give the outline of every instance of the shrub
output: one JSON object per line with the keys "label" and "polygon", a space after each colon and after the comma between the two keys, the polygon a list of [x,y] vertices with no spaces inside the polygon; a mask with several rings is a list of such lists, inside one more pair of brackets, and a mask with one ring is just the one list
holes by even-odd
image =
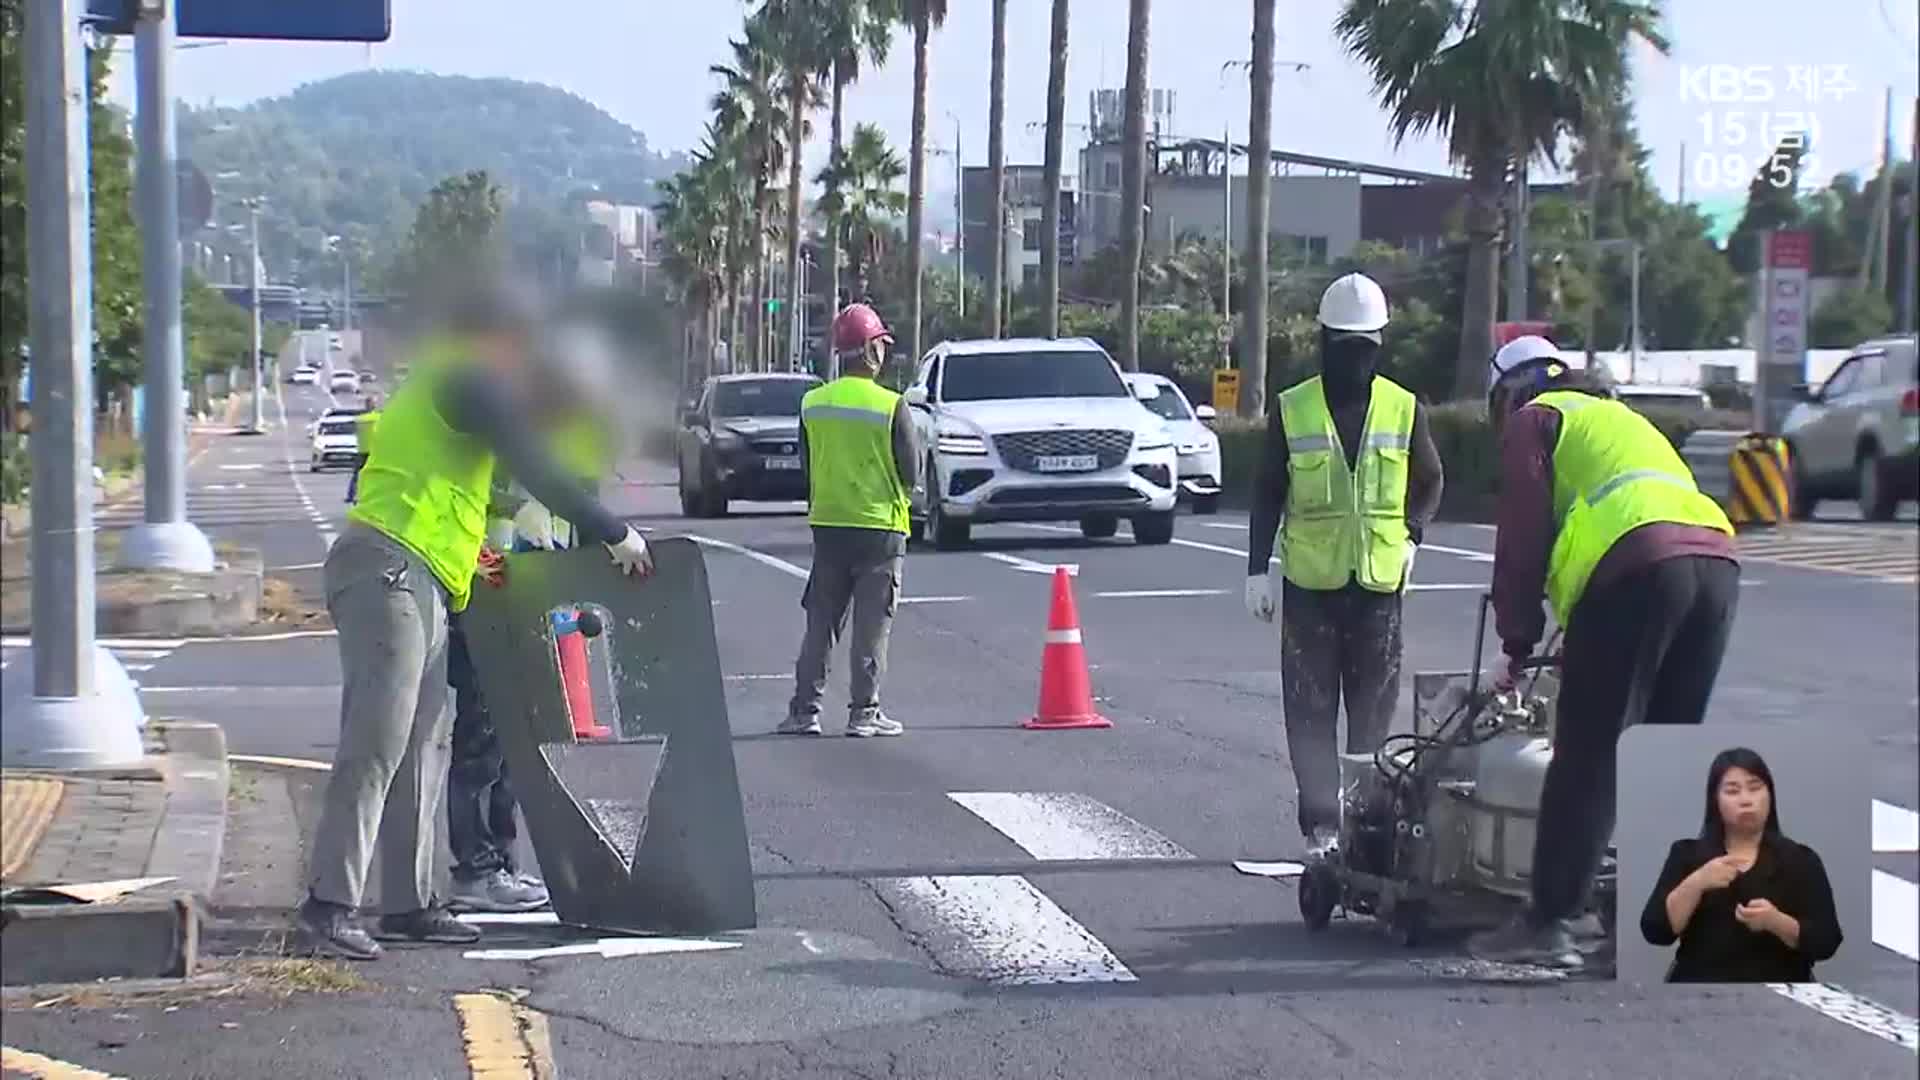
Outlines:
{"label": "shrub", "polygon": [[116,432],[101,432],[95,436],[94,465],[106,475],[121,475],[133,473],[139,469],[142,461],[142,442],[130,433]]}
{"label": "shrub", "polygon": [[28,453],[26,436],[13,431],[0,436],[0,503],[18,503],[25,497],[31,477],[31,460]]}

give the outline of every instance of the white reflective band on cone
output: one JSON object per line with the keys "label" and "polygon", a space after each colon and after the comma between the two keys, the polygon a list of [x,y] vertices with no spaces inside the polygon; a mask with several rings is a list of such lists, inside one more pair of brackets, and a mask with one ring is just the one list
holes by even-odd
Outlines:
{"label": "white reflective band on cone", "polygon": [[1053,630],[1047,630],[1045,637],[1045,643],[1049,645],[1062,644],[1080,644],[1082,640],[1081,631],[1077,629]]}

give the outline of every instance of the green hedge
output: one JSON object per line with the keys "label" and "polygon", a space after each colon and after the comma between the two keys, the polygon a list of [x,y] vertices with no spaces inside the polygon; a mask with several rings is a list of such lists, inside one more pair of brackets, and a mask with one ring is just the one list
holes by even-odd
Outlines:
{"label": "green hedge", "polygon": [[[1452,520],[1490,520],[1497,486],[1497,449],[1481,402],[1459,402],[1427,407],[1432,434],[1443,463],[1445,482],[1442,516]],[[1221,441],[1224,496],[1231,503],[1244,506],[1250,499],[1250,488],[1264,436],[1265,425],[1238,418],[1222,418],[1213,426]],[[1644,413],[1678,447],[1696,430],[1747,430],[1748,416],[1739,412],[1675,412],[1648,409]]]}

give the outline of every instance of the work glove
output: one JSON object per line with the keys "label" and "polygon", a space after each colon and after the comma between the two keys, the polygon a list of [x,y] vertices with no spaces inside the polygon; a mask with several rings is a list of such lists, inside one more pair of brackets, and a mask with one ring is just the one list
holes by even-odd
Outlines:
{"label": "work glove", "polygon": [[653,571],[653,561],[647,543],[638,531],[629,526],[623,538],[619,542],[604,545],[615,563],[624,574],[632,575],[637,571],[643,579]]}
{"label": "work glove", "polygon": [[485,584],[496,588],[505,585],[505,560],[499,551],[489,547],[483,547],[478,556],[476,574]]}
{"label": "work glove", "polygon": [[1257,619],[1266,622],[1271,622],[1274,614],[1274,601],[1270,574],[1261,573],[1247,576],[1245,591],[1245,602],[1248,612]]}
{"label": "work glove", "polygon": [[530,546],[537,549],[547,550],[555,548],[554,520],[550,511],[537,501],[530,499],[519,509],[514,518],[515,533]]}
{"label": "work glove", "polygon": [[1406,556],[1401,591],[1405,592],[1413,582],[1413,573],[1418,547],[1418,542],[1410,539],[1406,546]]}
{"label": "work glove", "polygon": [[1507,693],[1514,689],[1525,675],[1524,668],[1525,658],[1521,657],[1505,656],[1503,660],[1503,666],[1494,679],[1494,690],[1498,693]]}

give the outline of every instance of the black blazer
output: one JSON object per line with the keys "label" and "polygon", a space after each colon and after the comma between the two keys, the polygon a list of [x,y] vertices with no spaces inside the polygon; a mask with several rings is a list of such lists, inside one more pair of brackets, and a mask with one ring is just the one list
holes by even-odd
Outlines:
{"label": "black blazer", "polygon": [[[1680,943],[1668,976],[1668,982],[1812,982],[1814,964],[1832,958],[1843,940],[1829,880],[1820,857],[1809,847],[1781,837],[1764,842],[1754,865],[1725,888],[1704,893],[1683,934],[1674,934],[1664,906],[1669,893],[1700,866],[1724,853],[1720,846],[1697,838],[1674,842],[1640,919],[1644,940],[1657,947]],[[1800,923],[1799,946],[1792,949],[1771,933],[1753,931],[1740,924],[1733,913],[1736,905],[1763,897]]]}

